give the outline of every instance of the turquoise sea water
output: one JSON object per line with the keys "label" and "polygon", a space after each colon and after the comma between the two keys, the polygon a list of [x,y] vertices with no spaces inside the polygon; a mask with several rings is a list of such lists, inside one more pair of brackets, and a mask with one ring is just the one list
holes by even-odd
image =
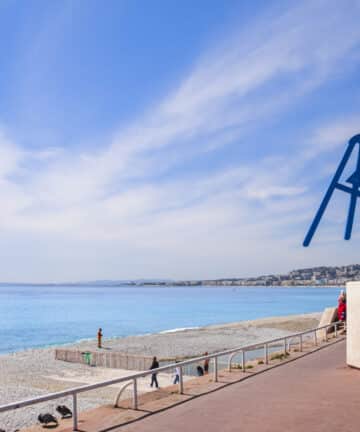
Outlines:
{"label": "turquoise sea water", "polygon": [[43,287],[9,286],[0,288],[0,353],[16,351],[24,349],[72,342],[83,339],[96,337],[97,328],[102,326],[104,337],[109,337],[151,333],[179,328],[199,326],[265,317],[321,311],[326,307],[336,304],[339,288],[291,287],[162,287],[79,287],[57,286]]}

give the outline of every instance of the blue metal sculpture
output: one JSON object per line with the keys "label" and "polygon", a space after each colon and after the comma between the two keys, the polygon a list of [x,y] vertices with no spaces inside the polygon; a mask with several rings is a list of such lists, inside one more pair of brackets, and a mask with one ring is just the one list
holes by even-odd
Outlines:
{"label": "blue metal sculpture", "polygon": [[[344,238],[345,240],[349,240],[351,236],[356,205],[357,198],[360,197],[360,193],[359,189],[360,185],[360,134],[351,138],[348,144],[348,146],[338,167],[331,183],[324,197],[306,236],[302,245],[305,247],[309,246],[313,236],[318,226],[330,200],[335,189],[337,189],[350,194],[350,202],[346,226]],[[346,165],[357,143],[359,145],[356,169],[355,172],[345,181],[352,186],[350,186],[339,183],[339,181]]]}

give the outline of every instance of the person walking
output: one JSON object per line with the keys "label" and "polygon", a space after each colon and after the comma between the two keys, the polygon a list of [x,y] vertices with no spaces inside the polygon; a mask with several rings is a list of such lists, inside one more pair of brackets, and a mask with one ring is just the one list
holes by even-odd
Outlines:
{"label": "person walking", "polygon": [[[204,364],[204,374],[208,374],[209,370],[209,359],[205,359]],[[208,352],[206,352],[205,351],[204,356],[207,356],[208,354]]]}
{"label": "person walking", "polygon": [[177,366],[175,368],[175,376],[173,384],[175,384],[179,383],[180,379],[180,368],[181,367]]}
{"label": "person walking", "polygon": [[[157,379],[157,373],[153,373],[151,376],[151,383],[150,385],[152,388],[155,383],[156,388],[160,388],[159,387]],[[150,370],[159,368],[159,364],[156,356],[154,356],[152,362],[150,369]]]}
{"label": "person walking", "polygon": [[102,332],[102,328],[99,328],[98,331],[97,336],[98,348],[102,348],[102,336],[103,336]]}

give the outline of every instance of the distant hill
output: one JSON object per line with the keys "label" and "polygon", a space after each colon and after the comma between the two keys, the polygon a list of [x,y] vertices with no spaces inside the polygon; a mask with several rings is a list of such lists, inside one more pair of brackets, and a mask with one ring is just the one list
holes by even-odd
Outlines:
{"label": "distant hill", "polygon": [[327,286],[344,286],[349,281],[360,280],[360,264],[353,264],[345,266],[325,266],[293,270],[286,274],[264,275],[258,277],[240,278],[231,278],[211,280],[187,281],[179,281],[171,283],[173,285],[182,285],[186,286],[199,285],[239,286]]}
{"label": "distant hill", "polygon": [[1,282],[0,286],[100,286],[108,287],[131,286],[203,286],[207,285],[216,286],[314,286],[343,286],[347,281],[360,280],[360,264],[352,264],[345,266],[323,266],[294,270],[282,275],[264,275],[256,277],[242,278],[231,278],[196,280],[182,280],[176,281],[168,279],[158,279],[112,280],[79,281],[75,282],[55,283],[43,283],[39,284],[33,283],[11,283]]}

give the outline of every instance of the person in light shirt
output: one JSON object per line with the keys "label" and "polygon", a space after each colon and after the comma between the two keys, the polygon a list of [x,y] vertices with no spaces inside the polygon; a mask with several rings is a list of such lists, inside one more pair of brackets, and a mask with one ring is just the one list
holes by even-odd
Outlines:
{"label": "person in light shirt", "polygon": [[[180,377],[180,367],[178,366],[176,366],[174,371],[175,373],[174,381],[173,384],[175,384],[179,383]],[[176,362],[177,364],[177,361]]]}

